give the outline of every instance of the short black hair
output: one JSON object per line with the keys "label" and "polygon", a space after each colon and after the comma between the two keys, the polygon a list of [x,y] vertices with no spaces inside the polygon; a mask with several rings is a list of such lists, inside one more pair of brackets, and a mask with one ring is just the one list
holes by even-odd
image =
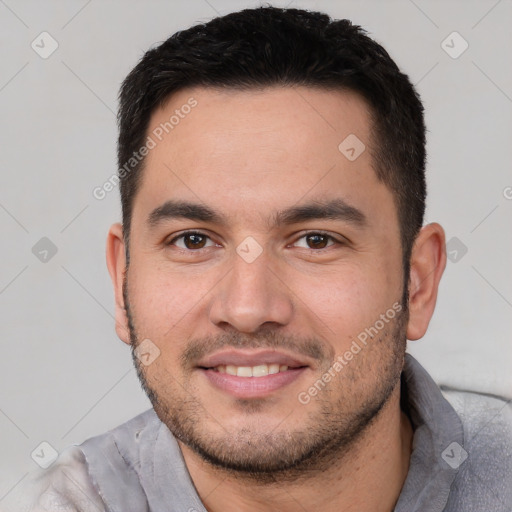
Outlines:
{"label": "short black hair", "polygon": [[[349,90],[360,94],[369,105],[371,117],[371,155],[376,175],[393,193],[399,219],[404,271],[408,283],[409,263],[413,243],[423,223],[426,194],[425,169],[425,129],[422,103],[407,75],[403,74],[383,47],[367,35],[366,31],[348,20],[333,20],[325,13],[296,9],[285,9],[267,6],[227,14],[176,33],[160,45],[148,51],[125,79],[120,90],[118,157],[123,223],[123,234],[126,244],[127,261],[132,208],[145,160],[129,160],[145,144],[151,114],[177,91],[197,86],[243,90],[259,89],[272,86],[302,86],[332,90]],[[134,164],[130,169],[125,164],[130,161]]]}

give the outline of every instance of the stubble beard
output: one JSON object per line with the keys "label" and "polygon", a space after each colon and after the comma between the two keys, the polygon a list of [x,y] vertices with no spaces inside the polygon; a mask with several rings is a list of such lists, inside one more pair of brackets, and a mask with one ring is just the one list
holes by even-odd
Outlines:
{"label": "stubble beard", "polygon": [[[142,387],[150,400],[157,415],[175,437],[213,467],[233,477],[264,484],[297,481],[325,471],[348,456],[376,421],[400,383],[400,377],[404,363],[408,314],[406,294],[402,299],[402,309],[392,321],[361,350],[336,376],[308,405],[301,405],[298,400],[291,408],[311,407],[301,425],[286,423],[286,417],[278,427],[269,432],[263,432],[249,422],[235,432],[219,428],[216,420],[198,400],[187,391],[187,383],[179,383],[166,369],[167,375],[159,375],[160,389],[150,384],[146,369],[136,355],[135,350],[139,343],[133,315],[128,298],[126,279],[123,290],[130,335],[133,361]],[[231,336],[216,338],[216,344],[225,346],[262,347],[277,347],[282,339],[275,332],[256,337]],[[237,412],[250,418],[265,410],[265,399],[249,400],[236,400]],[[301,350],[323,355],[322,366],[325,372],[332,364],[333,358],[326,358],[325,342],[302,339]],[[294,344],[293,340],[286,339],[286,347]],[[208,429],[207,419],[217,430]],[[198,346],[205,346],[205,340],[198,340]],[[369,374],[374,376],[370,381],[364,380]],[[323,375],[321,370],[312,383]]]}

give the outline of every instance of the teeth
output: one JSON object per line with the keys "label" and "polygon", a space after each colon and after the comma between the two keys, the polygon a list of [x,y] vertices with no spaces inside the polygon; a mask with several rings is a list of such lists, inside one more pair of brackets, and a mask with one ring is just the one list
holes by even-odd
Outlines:
{"label": "teeth", "polygon": [[[260,377],[268,375],[269,371],[268,365],[267,364],[263,364],[263,365],[254,366],[254,367],[248,369],[251,373],[253,377]],[[240,375],[239,370],[240,372],[240,367],[237,375],[241,376]]]}
{"label": "teeth", "polygon": [[226,368],[226,373],[230,375],[237,375],[237,367],[232,365],[227,365]]}
{"label": "teeth", "polygon": [[276,363],[274,363],[269,365],[268,366],[268,373],[270,374],[274,374],[279,373],[280,367],[280,365]]}
{"label": "teeth", "polygon": [[287,365],[280,365],[276,363],[271,364],[264,364],[251,367],[242,366],[238,367],[233,365],[221,365],[215,368],[219,373],[228,373],[226,374],[242,377],[261,377],[289,370]]}
{"label": "teeth", "polygon": [[251,367],[238,367],[237,370],[237,376],[244,377],[250,377],[253,375]]}

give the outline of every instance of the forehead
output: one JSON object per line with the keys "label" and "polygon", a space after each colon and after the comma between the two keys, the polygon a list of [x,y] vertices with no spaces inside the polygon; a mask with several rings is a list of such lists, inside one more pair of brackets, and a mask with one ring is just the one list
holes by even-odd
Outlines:
{"label": "forehead", "polygon": [[333,91],[300,87],[274,87],[258,90],[238,91],[229,89],[193,88],[179,91],[152,114],[147,134],[156,143],[146,158],[139,194],[139,206],[146,210],[175,197],[202,202],[227,212],[271,213],[272,204],[295,204],[307,196],[309,200],[341,197],[350,202],[369,203],[370,192],[391,195],[376,178],[370,153],[370,117],[367,104],[358,94],[347,91]]}
{"label": "forehead", "polygon": [[[157,109],[151,117],[148,132],[153,133],[163,129],[162,142],[150,156],[157,156],[164,151],[179,153],[180,161],[193,161],[197,163],[218,158],[227,161],[231,158],[237,158],[237,169],[243,171],[246,166],[235,151],[243,147],[262,162],[267,158],[267,168],[272,169],[285,155],[287,160],[300,162],[306,154],[308,160],[332,158],[337,160],[340,155],[338,147],[340,142],[350,135],[355,135],[368,146],[369,142],[370,120],[367,103],[357,93],[349,91],[334,91],[301,87],[271,87],[244,91],[229,89],[198,88],[182,90],[172,96],[163,107]],[[209,152],[196,152],[193,147]],[[192,109],[188,104],[196,104]]]}

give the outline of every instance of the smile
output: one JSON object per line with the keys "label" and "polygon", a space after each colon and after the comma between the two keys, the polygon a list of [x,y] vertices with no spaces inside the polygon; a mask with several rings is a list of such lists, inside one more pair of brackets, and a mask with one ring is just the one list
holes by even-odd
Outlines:
{"label": "smile", "polygon": [[266,364],[262,364],[255,366],[244,366],[224,365],[220,365],[212,369],[218,372],[240,377],[256,377],[258,378],[287,371],[289,366],[285,365],[281,365],[277,363],[270,363]]}
{"label": "smile", "polygon": [[227,349],[208,356],[200,361],[197,368],[206,379],[206,384],[237,398],[262,398],[270,395],[290,384],[297,379],[306,371],[311,368],[312,361],[302,356],[277,350],[251,350]]}

